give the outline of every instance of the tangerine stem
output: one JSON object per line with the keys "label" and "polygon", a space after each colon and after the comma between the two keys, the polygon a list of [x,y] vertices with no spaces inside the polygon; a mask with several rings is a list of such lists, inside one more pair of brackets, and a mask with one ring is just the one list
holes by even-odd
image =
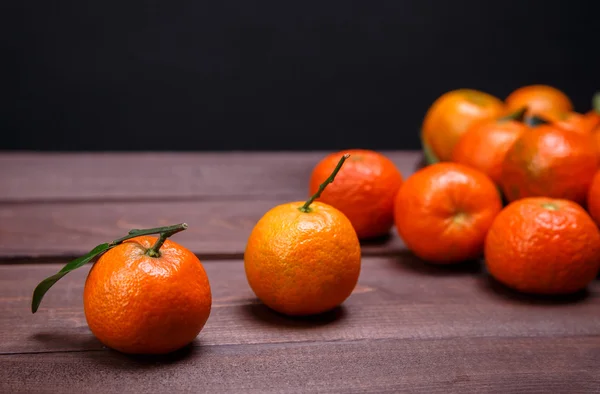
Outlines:
{"label": "tangerine stem", "polygon": [[113,246],[121,243],[126,240],[136,237],[140,236],[153,234],[166,232],[171,233],[169,236],[181,231],[187,229],[188,225],[184,223],[173,225],[154,228],[144,229],[133,229],[125,236],[110,242],[110,245]]}
{"label": "tangerine stem", "polygon": [[599,115],[600,113],[600,91],[599,91],[595,93],[593,97],[593,108]]}
{"label": "tangerine stem", "polygon": [[318,198],[319,198],[322,193],[328,184],[332,183],[337,174],[341,168],[345,160],[350,157],[350,154],[344,154],[341,158],[333,171],[329,177],[322,183],[320,185],[317,192],[308,200],[307,200],[303,206],[299,208],[300,211],[306,213],[310,212],[310,205]]}
{"label": "tangerine stem", "polygon": [[526,114],[528,108],[525,106],[499,119],[501,121],[508,121],[513,120],[519,122],[523,122],[525,114]]}
{"label": "tangerine stem", "polygon": [[542,125],[550,123],[545,119],[537,115],[533,115],[529,117],[526,117],[524,123],[528,126],[533,128]]}
{"label": "tangerine stem", "polygon": [[[165,227],[160,232],[159,238],[153,246],[147,250],[146,254],[151,257],[160,257],[160,249],[168,237],[173,235],[186,229],[187,229],[188,225],[186,223],[182,223],[177,225]],[[143,231],[134,233],[137,237]]]}

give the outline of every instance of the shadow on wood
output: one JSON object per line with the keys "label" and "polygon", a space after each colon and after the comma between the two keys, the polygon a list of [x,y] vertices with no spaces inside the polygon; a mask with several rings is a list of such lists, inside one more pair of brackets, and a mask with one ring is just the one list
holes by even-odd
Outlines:
{"label": "shadow on wood", "polygon": [[428,164],[424,155],[422,153],[419,161],[415,164],[414,169],[415,172],[428,166]]}
{"label": "shadow on wood", "polygon": [[305,328],[312,328],[342,321],[346,316],[346,311],[343,305],[326,312],[320,314],[307,316],[288,316],[275,311],[261,303],[248,304],[240,305],[241,311],[255,319],[273,326],[296,328],[300,329]]}
{"label": "shadow on wood", "polygon": [[86,326],[86,334],[78,335],[73,335],[73,333],[51,332],[38,332],[29,337],[34,341],[39,343],[42,348],[46,349],[49,345],[67,348],[96,349],[102,348],[104,346],[92,334]]}
{"label": "shadow on wood", "polygon": [[113,349],[107,349],[112,357],[102,357],[97,359],[113,369],[117,369],[125,371],[129,370],[155,368],[164,365],[172,365],[182,363],[190,358],[197,357],[203,352],[202,346],[195,341],[180,349],[170,353],[161,355],[132,355],[119,352]]}
{"label": "shadow on wood", "polygon": [[391,232],[388,233],[384,235],[372,238],[359,240],[361,241],[360,242],[361,247],[378,246],[383,246],[390,242],[393,236]]}
{"label": "shadow on wood", "polygon": [[483,269],[480,261],[469,261],[452,264],[436,264],[425,261],[419,258],[409,251],[405,251],[396,255],[396,259],[391,260],[398,268],[405,269],[417,274],[433,276],[450,276],[455,275],[459,276],[468,275],[477,275],[481,273]]}
{"label": "shadow on wood", "polygon": [[123,353],[103,345],[91,332],[86,336],[74,336],[61,333],[49,332],[42,332],[32,335],[32,339],[39,342],[44,345],[50,343],[57,344],[61,344],[68,348],[77,347],[83,349],[101,351],[109,351],[112,357],[109,358],[111,366],[126,369],[133,369],[145,366],[154,366],[162,364],[172,364],[183,360],[189,357],[197,355],[202,351],[197,339],[179,350],[163,355],[132,355]]}
{"label": "shadow on wood", "polygon": [[483,290],[503,300],[510,301],[516,303],[521,303],[539,305],[567,305],[581,302],[587,299],[590,294],[588,288],[571,294],[555,295],[542,295],[525,293],[512,289],[501,283],[488,274],[484,275],[479,282]]}

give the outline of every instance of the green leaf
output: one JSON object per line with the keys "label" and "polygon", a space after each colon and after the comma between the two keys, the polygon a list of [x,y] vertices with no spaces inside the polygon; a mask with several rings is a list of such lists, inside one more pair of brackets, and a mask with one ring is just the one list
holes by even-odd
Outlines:
{"label": "green leaf", "polygon": [[439,160],[435,154],[433,152],[427,143],[423,140],[422,141],[422,145],[423,153],[425,160],[426,164],[429,165],[435,164],[439,162]]}
{"label": "green leaf", "polygon": [[593,108],[599,115],[600,113],[600,91],[594,94],[592,104],[593,104]]}
{"label": "green leaf", "polygon": [[48,277],[38,284],[34,291],[33,295],[31,308],[33,314],[37,311],[44,295],[57,281],[70,272],[81,267],[102,253],[117,245],[106,243],[104,243],[97,246],[88,253],[68,263],[57,273],[49,277]]}
{"label": "green leaf", "polygon": [[512,120],[520,122],[523,122],[525,118],[525,115],[527,111],[527,107],[523,107],[511,113],[510,113],[503,117],[501,117],[497,120],[501,121],[508,121]]}
{"label": "green leaf", "polygon": [[536,127],[541,125],[550,123],[549,121],[537,115],[532,115],[534,116],[529,116],[525,118],[525,124],[530,127]]}

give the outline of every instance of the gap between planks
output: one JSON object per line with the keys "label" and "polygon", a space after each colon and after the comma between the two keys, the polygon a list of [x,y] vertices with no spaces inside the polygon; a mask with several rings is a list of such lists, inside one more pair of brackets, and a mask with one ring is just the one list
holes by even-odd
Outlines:
{"label": "gap between planks", "polygon": [[[365,258],[357,287],[342,306],[326,314],[305,318],[291,318],[275,313],[257,300],[247,283],[242,261],[204,262],[213,292],[213,306],[209,320],[197,340],[204,345],[224,345],[332,341],[355,341],[379,339],[399,339],[423,340],[453,338],[539,338],[587,336],[600,338],[600,316],[596,313],[600,304],[600,281],[594,281],[587,292],[568,297],[544,298],[532,297],[512,292],[492,281],[479,266],[449,267],[433,267],[425,265],[410,255],[395,258],[387,257]],[[16,265],[0,267],[0,352],[16,353],[37,351],[86,350],[101,349],[102,345],[94,338],[86,324],[82,301],[83,288],[90,265],[74,271],[59,281],[47,294],[37,314],[30,313],[31,293],[36,284],[45,277],[56,272],[61,265]]]}
{"label": "gap between planks", "polygon": [[[0,204],[0,259],[11,259],[15,262],[26,262],[28,257],[37,262],[41,258],[81,256],[97,245],[120,237],[133,228],[151,228],[185,222],[189,225],[188,229],[171,238],[203,258],[238,258],[243,255],[248,237],[256,222],[271,208],[289,200],[257,199],[240,202],[220,201],[157,203],[144,202],[133,203],[84,203],[76,204],[58,203],[50,205],[36,203],[12,205]],[[364,256],[387,255],[404,252],[404,244],[392,226],[387,237],[361,242]]]}
{"label": "gap between planks", "polygon": [[[201,339],[196,338],[192,343],[173,353],[190,351],[192,347],[198,349],[209,347],[259,347],[263,348],[272,347],[302,347],[308,345],[313,346],[326,346],[332,344],[354,344],[399,341],[410,343],[416,341],[425,343],[429,341],[437,342],[446,341],[462,341],[467,340],[515,342],[524,341],[568,340],[579,341],[591,340],[596,346],[594,348],[600,350],[600,335],[592,335],[585,334],[581,335],[573,335],[529,336],[507,336],[495,337],[491,336],[469,337],[464,337],[460,336],[439,338],[372,338],[342,339],[286,341],[251,343],[227,343],[223,344],[211,343],[200,343]],[[18,355],[35,355],[92,352],[107,352],[117,354],[121,353],[102,345],[100,347],[93,349],[45,350],[38,351],[0,352],[0,357]],[[169,355],[161,355],[157,356],[149,355],[143,355],[139,357],[147,357],[162,358],[169,357]]]}
{"label": "gap between planks", "polygon": [[[250,199],[270,196],[288,199],[305,199],[308,192],[308,182],[313,168],[328,152],[283,152],[155,153],[11,153],[0,153],[0,203],[63,201],[71,203],[78,201],[186,201],[236,199],[243,195]],[[418,151],[381,151],[392,160],[406,177],[423,165],[422,153]]]}
{"label": "gap between planks", "polygon": [[200,387],[209,392],[331,392],[350,393],[355,392],[482,393],[526,392],[531,393],[561,392],[578,393],[597,392],[600,385],[598,376],[600,357],[598,338],[504,339],[495,340],[463,338],[456,340],[409,341],[388,340],[345,343],[312,343],[253,346],[244,345],[188,348],[170,355],[159,357],[127,356],[113,351],[27,355],[0,356],[0,388],[7,392],[23,390],[37,391],[50,388],[56,392],[95,392],[120,393],[124,389],[134,392],[178,391],[195,392]]}

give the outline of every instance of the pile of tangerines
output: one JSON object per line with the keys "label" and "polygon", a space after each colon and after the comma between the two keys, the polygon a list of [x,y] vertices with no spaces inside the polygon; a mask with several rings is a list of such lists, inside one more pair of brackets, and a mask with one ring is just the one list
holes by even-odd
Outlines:
{"label": "pile of tangerines", "polygon": [[307,314],[323,312],[340,303],[350,294],[357,280],[361,241],[388,235],[393,226],[409,250],[426,264],[452,264],[483,260],[490,276],[516,291],[538,294],[564,294],[583,290],[598,274],[600,267],[600,97],[596,94],[592,109],[585,113],[576,113],[568,96],[554,87],[542,85],[520,87],[503,100],[481,91],[461,89],[442,94],[431,106],[424,117],[421,136],[427,165],[405,179],[394,163],[381,152],[355,149],[333,153],[323,158],[314,168],[309,183],[309,192],[318,194],[310,214],[298,212],[299,201],[269,211],[258,223],[251,234],[245,254],[245,265],[250,285],[259,298],[271,308],[286,314]]}
{"label": "pile of tangerines", "polygon": [[[574,112],[570,99],[558,89],[539,85],[519,88],[503,101],[483,92],[461,88],[438,97],[426,114],[422,130],[423,151],[428,164],[405,179],[393,162],[379,151],[355,149],[329,154],[316,164],[308,184],[310,199],[276,205],[260,218],[249,235],[244,255],[244,267],[249,287],[266,306],[282,314],[299,316],[323,313],[343,303],[356,287],[361,269],[361,241],[388,235],[394,226],[407,247],[426,264],[452,264],[483,259],[491,277],[518,291],[540,294],[561,294],[583,290],[600,271],[600,144],[600,113],[593,109],[584,114]],[[211,285],[200,261],[191,251],[167,238],[188,227],[183,224],[154,229],[134,230],[122,238],[100,245],[41,282],[35,289],[31,309],[35,313],[46,290],[70,271],[98,257],[87,277],[83,296],[85,317],[93,334],[107,346],[125,353],[159,354],[174,351],[192,342],[209,318],[212,302]]]}
{"label": "pile of tangerines", "polygon": [[[429,261],[449,263],[483,257],[490,274],[499,281],[519,291],[542,294],[570,293],[583,289],[595,278],[600,268],[600,180],[599,168],[600,146],[600,95],[594,96],[591,109],[585,113],[574,112],[571,100],[564,92],[548,85],[533,85],[517,88],[503,101],[485,92],[467,89],[460,89],[443,94],[430,107],[424,119],[421,137],[426,158],[430,165],[413,176],[411,184],[399,192],[395,214],[401,218],[405,202],[412,198],[413,209],[438,222],[438,231],[431,222],[420,230],[420,237],[415,237],[414,225],[408,217],[397,223],[399,232],[416,254]],[[424,236],[437,244],[435,248],[428,246]],[[447,220],[443,226],[439,222],[445,215]],[[426,185],[416,186],[415,178]],[[432,203],[434,195],[439,201]]]}

